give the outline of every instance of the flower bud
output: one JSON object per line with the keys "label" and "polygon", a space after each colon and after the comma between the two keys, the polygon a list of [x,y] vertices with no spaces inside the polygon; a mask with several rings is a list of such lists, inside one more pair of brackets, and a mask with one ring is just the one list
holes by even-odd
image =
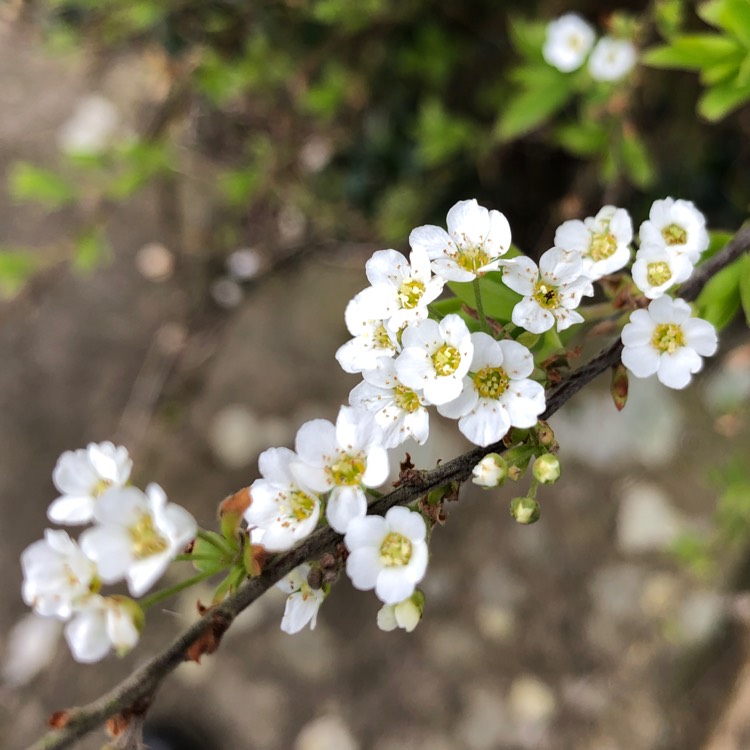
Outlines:
{"label": "flower bud", "polygon": [[629,385],[628,372],[623,364],[620,363],[612,368],[612,375],[610,387],[610,392],[617,410],[621,411],[624,407],[627,401]]}
{"label": "flower bud", "polygon": [[411,633],[416,627],[421,619],[423,611],[425,596],[418,588],[412,596],[394,605],[384,605],[378,613],[377,618],[378,627],[385,631],[391,631],[397,628],[401,628]]}
{"label": "flower bud", "polygon": [[497,487],[503,484],[508,475],[508,467],[507,463],[503,457],[496,453],[490,453],[481,459],[475,466],[472,471],[472,482],[486,489]]}
{"label": "flower bud", "polygon": [[534,523],[540,518],[540,508],[539,504],[535,499],[528,497],[515,497],[510,504],[510,512],[512,516],[518,523],[526,525]]}
{"label": "flower bud", "polygon": [[534,477],[540,482],[544,484],[550,484],[556,482],[560,476],[560,463],[558,458],[553,454],[548,453],[540,456],[535,460],[532,471]]}
{"label": "flower bud", "polygon": [[538,424],[536,431],[538,440],[541,445],[548,448],[552,447],[555,442],[555,436],[553,431],[547,422],[540,421]]}

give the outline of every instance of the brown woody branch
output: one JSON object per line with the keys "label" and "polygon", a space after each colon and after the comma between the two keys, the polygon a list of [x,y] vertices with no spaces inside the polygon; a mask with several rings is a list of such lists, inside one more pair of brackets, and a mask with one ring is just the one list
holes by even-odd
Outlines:
{"label": "brown woody branch", "polygon": [[[173,641],[169,646],[99,699],[85,706],[70,709],[56,714],[59,728],[51,731],[31,746],[27,750],[62,750],[71,746],[76,740],[113,717],[137,706],[148,705],[165,678],[182,662],[196,654],[209,653],[217,646],[221,636],[239,614],[288,573],[303,562],[319,559],[325,552],[333,552],[343,537],[326,526],[288,552],[272,557],[258,577],[249,580],[234,594],[207,612]],[[503,443],[499,442],[492,445],[473,449],[429,472],[418,474],[372,504],[369,513],[382,514],[393,506],[410,504],[430,490],[454,482],[462,482],[469,478],[473,467],[487,453],[504,451]],[[619,362],[622,346],[619,338],[589,362],[576,370],[547,394],[547,408],[541,418],[547,419],[557,411],[576,393],[598,376]],[[691,278],[680,289],[680,296],[689,301],[694,300],[713,276],[750,249],[750,223],[738,231],[724,249],[697,269]]]}

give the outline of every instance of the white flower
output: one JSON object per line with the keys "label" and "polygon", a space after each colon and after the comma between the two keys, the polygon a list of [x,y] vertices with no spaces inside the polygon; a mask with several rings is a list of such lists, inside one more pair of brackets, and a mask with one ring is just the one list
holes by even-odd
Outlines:
{"label": "white flower", "polygon": [[504,268],[503,281],[511,289],[524,296],[523,300],[516,304],[512,313],[512,323],[536,334],[548,331],[556,322],[558,332],[583,321],[583,317],[574,310],[580,303],[582,295],[592,293],[591,281],[582,274],[582,259],[576,255],[559,248],[553,248],[541,255],[539,268],[530,258],[523,256],[513,259],[513,263]]}
{"label": "white flower", "polygon": [[562,72],[570,72],[580,68],[593,45],[595,40],[595,33],[591,26],[578,15],[570,13],[564,15],[547,25],[545,43],[542,51],[545,61]]}
{"label": "white flower", "polygon": [[381,358],[374,370],[368,370],[363,373],[364,380],[352,389],[349,396],[350,406],[365,408],[375,414],[375,421],[383,431],[383,444],[385,448],[394,448],[410,437],[420,444],[425,444],[429,430],[429,415],[420,392],[403,385],[397,377],[394,360]]}
{"label": "white flower", "polygon": [[388,330],[383,319],[371,317],[367,308],[362,302],[358,295],[348,303],[345,312],[345,320],[348,330],[354,337],[340,347],[335,355],[337,360],[344,371],[350,373],[358,373],[375,367],[379,357],[393,357],[401,350],[395,333]]}
{"label": "white flower", "polygon": [[691,318],[691,307],[683,300],[662,296],[652,301],[647,310],[636,310],[631,314],[629,323],[623,328],[622,335],[623,346],[622,362],[636,377],[643,378],[656,374],[660,382],[671,388],[681,389],[688,385],[693,374],[699,371],[703,364],[702,357],[713,355],[718,347],[718,340],[713,324],[698,318]]}
{"label": "white flower", "polygon": [[366,265],[366,274],[372,286],[359,293],[355,299],[365,315],[372,319],[382,319],[386,321],[387,328],[394,333],[402,329],[407,323],[426,318],[428,314],[427,305],[439,296],[444,286],[444,279],[431,275],[430,260],[425,250],[417,247],[410,255],[409,261],[400,253],[394,250],[383,250],[375,252]]}
{"label": "white flower", "polygon": [[74,616],[66,625],[64,631],[66,641],[75,659],[82,663],[91,663],[101,660],[113,647],[119,656],[125,656],[137,643],[143,623],[143,612],[133,600],[121,596],[105,597],[93,594],[80,603]]}
{"label": "white flower", "polygon": [[464,378],[462,393],[454,400],[438,407],[438,411],[444,416],[459,420],[459,430],[473,443],[483,446],[499,441],[511,427],[528,428],[535,425],[538,417],[545,409],[544,387],[529,378],[535,366],[531,352],[521,344],[511,340],[497,341],[487,334],[479,332],[471,335],[474,351],[469,374]]}
{"label": "white flower", "polygon": [[350,553],[346,563],[346,571],[356,589],[363,590],[374,589],[379,599],[387,604],[396,604],[411,596],[426,572],[428,557],[425,522],[420,514],[403,507],[392,507],[384,517],[371,515],[352,520],[346,533],[344,541]]}
{"label": "white flower", "polygon": [[353,518],[366,515],[367,501],[363,487],[376,487],[387,479],[389,469],[387,452],[382,443],[382,432],[371,413],[363,409],[341,406],[335,426],[327,420],[318,419],[307,422],[298,431],[295,445],[298,459],[291,463],[291,471],[298,484],[317,492],[332,491],[327,502],[326,517],[332,528],[339,533],[344,533]]}
{"label": "white flower", "polygon": [[432,270],[445,280],[461,282],[469,281],[499,267],[501,258],[509,249],[511,242],[511,231],[507,220],[501,212],[480,207],[475,199],[457,202],[447,213],[447,232],[441,228],[433,225],[426,225],[416,228],[410,233],[409,242],[413,249],[425,249],[432,262]]}
{"label": "white flower", "polygon": [[556,231],[554,241],[556,247],[579,254],[582,259],[582,273],[590,279],[595,280],[619,270],[627,264],[630,258],[630,246],[633,236],[632,222],[626,210],[609,205],[603,207],[595,217],[588,217],[584,221],[570,220],[563,223]]}
{"label": "white flower", "polygon": [[98,94],[92,94],[80,100],[74,112],[58,131],[57,140],[62,151],[73,154],[98,154],[112,142],[120,122],[120,117],[114,105],[106,98]]}
{"label": "white flower", "polygon": [[191,514],[179,505],[168,503],[165,493],[159,485],[152,483],[146,489],[146,493],[132,487],[109,491],[96,503],[95,518],[97,525],[84,531],[80,538],[81,547],[86,555],[97,564],[100,577],[104,583],[113,583],[126,578],[131,595],[139,597],[152,587],[174,558],[195,536],[198,527]]}
{"label": "white flower", "polygon": [[636,47],[630,41],[606,36],[598,41],[590,56],[588,64],[589,72],[594,80],[612,82],[619,80],[628,74],[636,63],[637,59]]}
{"label": "white flower", "polygon": [[644,244],[639,248],[631,270],[633,280],[637,287],[650,299],[658,298],[674,285],[684,282],[692,274],[693,266],[686,254],[680,254],[673,252],[669,246],[650,244]]}
{"label": "white flower", "polygon": [[113,445],[110,441],[98,444],[90,443],[86,449],[64,452],[60,457],[53,472],[53,482],[62,495],[51,504],[48,510],[48,516],[51,521],[61,524],[83,524],[92,520],[97,499],[110,488],[124,487],[129,478],[132,467],[132,462],[125,447]]}
{"label": "white flower", "polygon": [[22,587],[22,595],[24,600],[37,614],[65,619],[70,618],[75,601],[88,594],[97,573],[96,565],[87,557],[79,546],[65,531],[47,529],[43,539],[35,542],[25,549],[21,556],[21,563],[24,579]]}
{"label": "white flower", "polygon": [[258,461],[260,472],[263,478],[256,480],[250,488],[252,502],[243,515],[249,526],[263,529],[262,544],[269,550],[275,552],[289,549],[312,532],[316,527],[320,514],[321,502],[316,495],[300,487],[296,482],[289,466],[297,457],[294,452],[286,448],[271,448],[260,454]]}
{"label": "white flower", "polygon": [[693,265],[699,260],[701,253],[709,246],[709,237],[704,216],[691,201],[668,198],[654,202],[651,207],[648,220],[642,223],[639,233],[641,244],[652,244],[668,247],[676,254],[685,254]]}
{"label": "white flower", "polygon": [[472,469],[472,483],[487,489],[493,488],[502,484],[505,480],[508,474],[507,462],[498,453],[490,453],[482,458]]}
{"label": "white flower", "polygon": [[402,601],[395,604],[384,604],[379,611],[377,615],[377,624],[380,629],[387,632],[400,628],[405,630],[411,632],[415,629],[422,617],[422,610],[421,601],[415,601],[415,599],[423,600],[422,592],[416,591],[414,595]]}
{"label": "white flower", "polygon": [[440,404],[453,400],[461,391],[463,378],[469,369],[473,352],[470,334],[465,322],[457,314],[449,314],[438,323],[430,319],[407,326],[402,335],[402,351],[395,363],[396,374],[401,383],[409,388],[422,392],[429,403]]}
{"label": "white flower", "polygon": [[289,594],[281,624],[281,630],[287,633],[292,634],[299,632],[309,623],[312,631],[315,627],[319,609],[326,596],[326,592],[323,588],[319,589],[312,588],[308,582],[308,575],[311,569],[310,565],[306,563],[296,568],[277,584],[278,588]]}

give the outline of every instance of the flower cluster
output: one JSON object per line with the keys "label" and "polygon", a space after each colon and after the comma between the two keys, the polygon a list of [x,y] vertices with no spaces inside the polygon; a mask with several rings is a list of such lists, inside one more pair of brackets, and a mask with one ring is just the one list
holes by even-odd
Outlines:
{"label": "flower cluster", "polygon": [[637,58],[636,50],[631,41],[607,35],[596,41],[596,34],[593,28],[577,14],[569,13],[549,23],[547,27],[545,43],[542,50],[545,61],[562,72],[569,73],[579,69],[588,58],[588,72],[595,81],[614,82],[624,78],[635,65]]}
{"label": "flower cluster", "polygon": [[63,530],[45,530],[44,539],[32,543],[22,554],[21,561],[24,577],[22,592],[24,600],[37,614],[66,621],[65,637],[75,658],[82,662],[97,662],[113,648],[120,654],[128,652],[137,642],[144,618],[142,608],[131,598],[120,595],[103,596],[100,592],[102,585],[126,581],[131,596],[140,597],[154,585],[170,563],[195,536],[197,528],[194,518],[182,507],[168,502],[164,491],[154,483],[143,492],[127,484],[132,465],[126,449],[106,442],[61,454],[53,473],[54,484],[62,494],[48,508],[48,517],[56,523],[77,525],[92,522],[76,542]]}

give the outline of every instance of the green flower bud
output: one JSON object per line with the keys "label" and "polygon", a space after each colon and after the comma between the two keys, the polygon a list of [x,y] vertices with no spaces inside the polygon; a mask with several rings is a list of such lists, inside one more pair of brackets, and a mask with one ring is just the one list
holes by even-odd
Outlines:
{"label": "green flower bud", "polygon": [[510,512],[512,516],[518,523],[526,525],[534,523],[540,518],[540,508],[539,504],[535,499],[528,497],[515,497],[510,504]]}
{"label": "green flower bud", "polygon": [[532,469],[533,475],[540,483],[549,484],[556,482],[560,476],[560,463],[558,458],[553,454],[548,453],[538,457],[535,461]]}

